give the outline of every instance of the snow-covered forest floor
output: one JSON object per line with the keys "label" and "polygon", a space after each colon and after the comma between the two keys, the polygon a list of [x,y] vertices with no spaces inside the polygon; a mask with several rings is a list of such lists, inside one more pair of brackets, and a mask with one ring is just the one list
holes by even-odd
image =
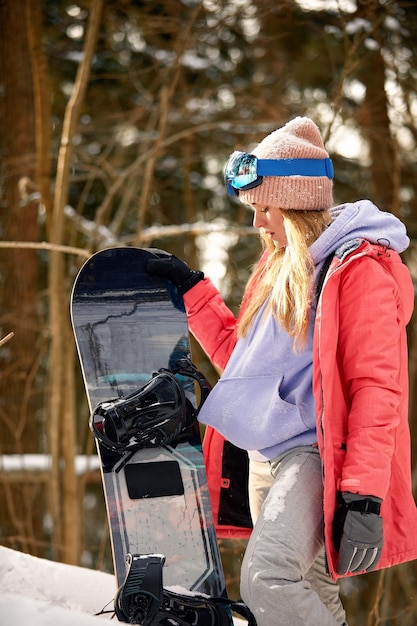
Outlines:
{"label": "snow-covered forest floor", "polygon": [[115,580],[112,575],[83,568],[63,564],[41,559],[0,546],[0,626],[7,626],[72,626],[97,626],[99,620],[110,620],[111,613],[97,617],[95,616],[108,602],[110,610],[115,592]]}
{"label": "snow-covered forest floor", "polygon": [[[112,616],[113,600],[116,589],[113,575],[84,568],[58,563],[35,557],[0,546],[0,626],[92,626],[98,626],[98,620],[109,621]],[[106,605],[110,613],[97,615]],[[243,626],[247,622],[237,619],[234,624]],[[120,622],[112,620],[113,625]]]}

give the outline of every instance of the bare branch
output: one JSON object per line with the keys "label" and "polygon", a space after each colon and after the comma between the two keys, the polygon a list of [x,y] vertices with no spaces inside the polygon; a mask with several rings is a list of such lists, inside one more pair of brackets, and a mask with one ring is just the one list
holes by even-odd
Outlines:
{"label": "bare branch", "polygon": [[259,233],[255,228],[250,226],[232,227],[228,224],[211,224],[203,222],[197,222],[188,224],[164,226],[155,226],[144,229],[141,235],[141,240],[143,243],[151,241],[158,238],[179,237],[185,234],[191,234],[195,236],[209,234],[215,232],[221,233],[225,232],[237,235],[258,235]]}
{"label": "bare branch", "polygon": [[170,107],[170,103],[178,83],[180,74],[180,60],[184,51],[188,44],[190,33],[200,11],[200,3],[195,8],[187,25],[179,40],[179,45],[176,51],[176,58],[174,66],[169,73],[170,79],[169,83],[163,86],[160,93],[159,120],[157,132],[157,138],[154,143],[151,156],[147,161],[144,174],[142,192],[140,197],[137,215],[137,229],[136,236],[134,241],[136,245],[140,245],[142,241],[142,233],[148,201],[151,190],[151,184],[156,163],[160,150],[161,145],[166,135],[168,112]]}
{"label": "bare branch", "polygon": [[73,150],[73,137],[79,117],[79,111],[84,99],[90,73],[92,59],[94,54],[103,5],[103,0],[96,0],[92,3],[89,24],[87,31],[82,61],[79,66],[73,91],[66,109],[57,166],[56,187],[53,210],[52,239],[55,243],[60,243],[62,239],[63,227],[63,210],[67,200],[69,185],[69,173]]}
{"label": "bare branch", "polygon": [[4,337],[0,340],[0,346],[2,346],[6,343],[14,336],[14,332],[10,332]]}
{"label": "bare branch", "polygon": [[[146,228],[141,232],[141,243],[148,243],[159,238],[172,238],[190,234],[195,236],[208,234],[215,232],[227,232],[236,235],[255,235],[259,233],[254,227],[248,226],[232,226],[226,223],[193,222],[193,223],[163,226],[159,225]],[[95,238],[98,248],[130,244],[135,242],[135,235],[133,234],[129,237],[117,237],[114,232],[102,225],[78,215],[72,207],[67,206],[65,209],[66,216],[77,226],[78,231],[91,238]],[[88,255],[87,251],[83,251]],[[75,250],[81,250],[77,248]]]}
{"label": "bare branch", "polygon": [[55,252],[61,252],[67,254],[71,254],[88,258],[91,256],[91,253],[84,249],[70,246],[63,245],[53,244],[46,242],[39,242],[17,241],[9,242],[11,241],[2,241],[0,244],[0,248],[10,248],[14,249],[18,248],[31,249],[47,250]]}

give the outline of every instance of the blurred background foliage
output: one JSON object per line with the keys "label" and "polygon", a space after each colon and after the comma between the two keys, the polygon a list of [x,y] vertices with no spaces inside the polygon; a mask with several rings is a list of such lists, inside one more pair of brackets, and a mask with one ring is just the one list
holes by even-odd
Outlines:
{"label": "blurred background foliage", "polygon": [[[268,133],[297,115],[309,115],[319,124],[335,166],[335,204],[370,197],[380,208],[394,212],[406,223],[412,243],[403,259],[416,279],[417,197],[416,189],[417,43],[417,4],[412,0],[163,0],[81,0],[0,0],[0,338],[15,333],[0,349],[0,540],[4,545],[49,558],[111,571],[112,567],[100,479],[94,461],[94,443],[87,427],[88,410],[69,321],[69,301],[73,280],[83,261],[96,251],[114,244],[164,248],[202,269],[215,281],[231,308],[237,312],[245,280],[260,250],[248,210],[227,196],[222,179],[223,165],[233,149],[250,149]],[[356,625],[415,625],[417,620],[416,563],[342,582],[349,620]],[[416,470],[417,421],[415,396],[417,355],[415,319],[409,326],[410,376],[410,412],[414,476]],[[243,542],[224,540],[221,544],[230,595],[237,597]],[[217,375],[195,344],[194,358],[214,383]]]}

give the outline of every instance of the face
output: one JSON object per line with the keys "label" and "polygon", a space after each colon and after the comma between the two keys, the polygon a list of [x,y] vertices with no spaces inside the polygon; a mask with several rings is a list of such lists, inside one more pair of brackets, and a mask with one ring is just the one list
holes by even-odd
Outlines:
{"label": "face", "polygon": [[254,210],[253,224],[255,228],[262,229],[263,232],[272,239],[276,247],[281,248],[287,246],[287,239],[284,224],[284,219],[281,212],[278,208],[270,206],[261,205],[257,203],[253,203],[249,206]]}

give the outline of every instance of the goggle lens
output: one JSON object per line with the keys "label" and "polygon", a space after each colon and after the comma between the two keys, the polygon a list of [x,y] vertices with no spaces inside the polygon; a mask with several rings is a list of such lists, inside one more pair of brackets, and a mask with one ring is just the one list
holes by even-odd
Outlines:
{"label": "goggle lens", "polygon": [[234,151],[230,157],[226,166],[225,173],[225,181],[233,188],[237,190],[248,188],[247,186],[254,183],[260,184],[261,180],[258,183],[257,164],[257,156],[244,152]]}

